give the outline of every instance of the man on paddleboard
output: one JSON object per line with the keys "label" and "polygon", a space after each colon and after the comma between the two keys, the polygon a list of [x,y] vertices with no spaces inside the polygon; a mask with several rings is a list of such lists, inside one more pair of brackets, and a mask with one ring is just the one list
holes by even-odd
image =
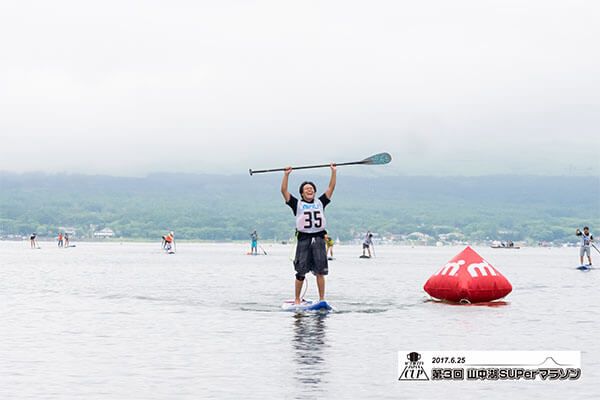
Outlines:
{"label": "man on paddleboard", "polygon": [[292,167],[286,167],[284,173],[281,186],[281,191],[286,203],[292,210],[296,218],[297,244],[294,265],[296,273],[295,278],[295,304],[301,304],[300,294],[306,274],[311,271],[316,277],[320,301],[325,301],[325,277],[328,273],[328,265],[325,239],[326,219],[324,213],[324,209],[330,202],[336,183],[336,164],[330,163],[331,176],[328,188],[320,197],[316,198],[316,187],[314,183],[306,181],[301,184],[299,189],[300,201],[288,192],[288,182]]}
{"label": "man on paddleboard", "polygon": [[593,237],[589,231],[589,227],[585,226],[582,233],[578,228],[576,231],[576,236],[581,236],[580,257],[580,264],[583,265],[584,256],[586,253],[590,267],[592,264],[590,247],[593,242]]}
{"label": "man on paddleboard", "polygon": [[39,247],[36,240],[37,236],[37,234],[36,233],[32,233],[30,236],[30,247],[33,249]]}
{"label": "man on paddleboard", "polygon": [[167,252],[172,251],[172,249],[174,242],[174,233],[172,230],[168,235],[164,237],[165,244],[164,248]]}
{"label": "man on paddleboard", "polygon": [[326,246],[326,253],[328,257],[328,261],[330,259],[333,259],[333,250],[334,242],[333,238],[330,237],[326,231],[324,237],[325,238]]}
{"label": "man on paddleboard", "polygon": [[250,254],[255,255],[257,255],[257,248],[258,244],[257,243],[258,239],[258,235],[256,230],[255,230],[251,233],[250,238],[251,236],[251,250]]}
{"label": "man on paddleboard", "polygon": [[370,231],[368,231],[365,236],[362,247],[363,255],[363,257],[366,257],[365,253],[365,249],[368,253],[368,256],[370,259],[371,255],[371,247],[373,243],[372,241],[373,235]]}

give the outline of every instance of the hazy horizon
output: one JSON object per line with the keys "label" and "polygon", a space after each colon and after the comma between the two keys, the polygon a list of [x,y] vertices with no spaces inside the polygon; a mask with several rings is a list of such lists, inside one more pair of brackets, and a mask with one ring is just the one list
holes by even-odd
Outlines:
{"label": "hazy horizon", "polygon": [[600,78],[600,52],[594,50],[600,33],[600,3],[587,1],[477,1],[473,0],[408,2],[308,1],[303,3],[274,1],[208,3],[179,0],[168,3],[141,1],[57,1],[5,2],[0,5],[0,34],[9,39],[0,42],[0,141],[0,170],[14,171],[76,172],[117,176],[142,176],[155,171],[238,174],[248,170],[317,163],[355,161],[383,151],[391,153],[394,161],[385,167],[356,169],[359,175],[391,175],[472,176],[494,174],[600,176]]}

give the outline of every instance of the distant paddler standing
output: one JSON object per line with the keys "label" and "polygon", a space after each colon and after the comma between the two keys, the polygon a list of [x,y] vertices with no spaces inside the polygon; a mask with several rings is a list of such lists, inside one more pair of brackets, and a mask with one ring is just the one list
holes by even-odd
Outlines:
{"label": "distant paddler standing", "polygon": [[288,182],[292,167],[285,168],[281,186],[281,192],[287,205],[291,208],[296,219],[297,243],[294,265],[296,273],[295,278],[295,297],[294,304],[301,304],[300,296],[305,276],[308,272],[312,272],[316,277],[320,301],[325,301],[325,277],[328,273],[328,267],[326,247],[324,238],[326,225],[326,219],[324,213],[325,207],[329,204],[336,185],[336,164],[330,163],[331,176],[328,188],[320,197],[316,198],[316,187],[314,183],[305,180],[299,187],[300,199],[296,198],[288,192]]}
{"label": "distant paddler standing", "polygon": [[588,254],[587,255],[590,268],[592,265],[591,254],[590,247],[592,246],[597,250],[598,250],[593,244],[593,234],[592,236],[589,230],[589,227],[585,226],[582,233],[579,229],[576,229],[576,236],[581,236],[580,257],[580,264],[583,265],[584,255]]}
{"label": "distant paddler standing", "polygon": [[[363,239],[362,250],[363,252],[362,257],[365,258],[371,258],[371,247],[373,244],[372,237],[373,239],[373,234],[369,231],[368,231],[365,236],[364,241]],[[365,255],[365,249],[368,253],[368,256]]]}
{"label": "distant paddler standing", "polygon": [[40,247],[39,246],[36,241],[37,235],[35,232],[30,235],[30,245],[32,249],[36,249]]}
{"label": "distant paddler standing", "polygon": [[64,243],[63,238],[63,234],[60,232],[59,232],[57,240],[58,240],[58,247],[63,247]]}
{"label": "distant paddler standing", "polygon": [[258,247],[258,235],[256,230],[255,230],[250,234],[251,242],[251,250],[250,254],[253,255],[258,255],[257,249]]}
{"label": "distant paddler standing", "polygon": [[172,230],[168,235],[164,237],[164,241],[165,243],[164,248],[166,252],[174,252],[175,248],[174,233]]}
{"label": "distant paddler standing", "polygon": [[331,238],[327,232],[326,231],[324,238],[325,238],[326,246],[326,252],[328,256],[328,260],[333,260],[333,251],[334,241],[332,237]]}

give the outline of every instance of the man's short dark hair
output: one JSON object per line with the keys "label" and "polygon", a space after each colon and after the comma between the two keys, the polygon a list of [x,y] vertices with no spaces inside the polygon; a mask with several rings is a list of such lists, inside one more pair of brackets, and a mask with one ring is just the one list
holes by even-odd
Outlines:
{"label": "man's short dark hair", "polygon": [[309,181],[305,181],[300,185],[299,190],[300,195],[302,195],[304,186],[307,185],[307,184],[312,186],[315,193],[316,193],[316,187],[314,183]]}

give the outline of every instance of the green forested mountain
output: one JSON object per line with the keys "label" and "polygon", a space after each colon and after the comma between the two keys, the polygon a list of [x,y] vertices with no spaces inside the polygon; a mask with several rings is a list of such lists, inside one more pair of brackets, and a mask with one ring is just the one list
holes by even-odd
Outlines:
{"label": "green forested mountain", "polygon": [[[288,239],[292,234],[294,223],[291,211],[283,202],[279,190],[281,175],[233,176],[171,174],[154,174],[143,178],[73,175],[20,174],[2,173],[0,177],[0,235],[37,233],[41,235],[54,235],[60,227],[74,227],[79,237],[91,236],[93,231],[109,226],[119,237],[155,239],[168,230],[176,231],[178,239],[230,240],[247,239],[250,231],[257,228],[262,238]],[[587,224],[596,230],[600,229],[600,180],[595,177],[486,176],[480,177],[361,177],[345,176],[342,169],[338,175],[338,185],[328,212],[329,232],[345,241],[369,229],[382,235],[398,237],[419,231],[434,237],[455,232],[471,240],[495,239],[500,240],[573,241],[574,228]],[[313,178],[320,193],[327,185],[328,177],[295,172],[290,181],[290,192],[296,194],[300,181]]]}

